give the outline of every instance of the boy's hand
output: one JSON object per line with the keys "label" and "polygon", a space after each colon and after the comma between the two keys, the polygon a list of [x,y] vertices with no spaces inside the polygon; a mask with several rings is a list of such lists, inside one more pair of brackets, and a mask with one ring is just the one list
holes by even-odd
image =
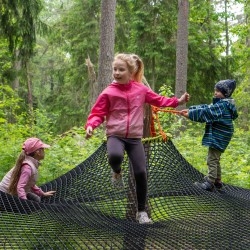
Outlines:
{"label": "boy's hand", "polygon": [[179,105],[181,105],[189,101],[190,97],[190,95],[186,92],[178,99]]}
{"label": "boy's hand", "polygon": [[86,139],[88,139],[92,136],[93,132],[93,128],[90,126],[88,126],[86,130],[86,137],[85,135]]}
{"label": "boy's hand", "polygon": [[181,110],[180,113],[181,115],[187,118],[188,118],[188,116],[189,110],[187,109],[183,109],[185,110]]}

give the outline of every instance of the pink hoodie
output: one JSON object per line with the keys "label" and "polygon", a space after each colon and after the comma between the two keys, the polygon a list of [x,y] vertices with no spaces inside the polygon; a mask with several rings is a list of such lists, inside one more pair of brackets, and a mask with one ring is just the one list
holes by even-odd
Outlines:
{"label": "pink hoodie", "polygon": [[127,84],[111,83],[99,96],[96,101],[87,120],[85,127],[91,126],[94,129],[104,122],[106,117],[106,135],[108,136],[113,135],[125,138],[141,138],[143,135],[143,126],[144,104],[147,103],[159,107],[172,107],[174,108],[178,106],[178,100],[176,97],[168,98],[157,94],[141,83],[131,81]]}

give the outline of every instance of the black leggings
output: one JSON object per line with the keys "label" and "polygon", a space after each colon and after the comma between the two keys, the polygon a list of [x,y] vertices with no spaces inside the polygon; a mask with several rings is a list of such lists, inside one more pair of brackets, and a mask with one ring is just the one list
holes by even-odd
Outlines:
{"label": "black leggings", "polygon": [[37,202],[41,202],[41,197],[40,197],[34,193],[30,192],[28,192],[27,195],[26,194],[28,200],[36,201]]}
{"label": "black leggings", "polygon": [[140,138],[122,138],[113,136],[109,136],[107,140],[107,147],[109,163],[115,173],[121,173],[121,166],[124,156],[124,151],[126,151],[132,165],[135,178],[136,186],[136,190],[138,206],[138,211],[143,211],[145,210],[147,191],[147,183],[146,162],[145,153],[143,145]]}

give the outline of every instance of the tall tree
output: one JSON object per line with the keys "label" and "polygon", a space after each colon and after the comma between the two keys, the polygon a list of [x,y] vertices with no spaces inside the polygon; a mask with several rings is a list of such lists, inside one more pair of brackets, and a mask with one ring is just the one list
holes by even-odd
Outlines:
{"label": "tall tree", "polygon": [[42,24],[39,19],[39,14],[42,8],[42,0],[37,0],[15,1],[7,0],[9,1],[0,1],[0,11],[1,15],[0,22],[1,32],[9,41],[9,49],[13,52],[13,56],[15,56],[15,51],[19,49],[20,53],[19,56],[22,58],[29,59],[33,53],[34,46],[36,41],[36,36],[37,28],[41,28]]}
{"label": "tall tree", "polygon": [[[98,65],[99,39],[100,0],[76,0],[72,1],[64,0],[52,1],[48,1],[49,5],[43,12],[43,18],[52,29],[48,36],[39,37],[36,49],[36,54],[33,60],[33,71],[35,75],[32,82],[36,92],[35,93],[38,100],[38,104],[45,108],[48,116],[53,118],[55,124],[54,128],[55,132],[60,133],[65,131],[75,126],[81,126],[85,120],[86,116],[89,111],[89,92],[88,69],[86,66],[86,58],[90,58],[93,65]],[[57,14],[55,19],[54,13]]]}
{"label": "tall tree", "polygon": [[139,54],[143,59],[145,66],[145,75],[152,89],[158,91],[163,84],[167,84],[174,88],[174,83],[175,73],[174,75],[175,63],[176,21],[176,7],[177,5],[175,0],[162,1],[156,0],[143,0],[139,1],[129,0],[130,4],[128,7],[130,7],[129,11],[125,10],[125,15],[128,15],[128,18],[124,25],[125,29],[129,29],[125,26],[130,22],[130,33],[123,35],[129,38],[129,45],[127,49],[131,52]]}
{"label": "tall tree", "polygon": [[[178,3],[178,13],[177,34],[176,56],[176,76],[175,95],[177,96],[181,96],[185,91],[186,93],[187,85],[187,76],[188,54],[188,25],[189,5],[189,1],[187,0],[179,0]],[[187,105],[183,104],[177,108],[181,109]]]}
{"label": "tall tree", "polygon": [[21,70],[24,82],[28,82],[28,86],[26,90],[28,93],[29,99],[28,97],[27,101],[29,105],[30,112],[33,105],[31,95],[32,97],[32,89],[30,84],[30,79],[27,75],[27,66],[28,62],[33,54],[36,41],[37,30],[44,30],[45,28],[42,23],[39,19],[39,14],[42,8],[42,4],[41,0],[29,0],[25,1],[0,1],[0,19],[1,35],[7,38],[9,42],[9,49],[12,54],[13,61],[12,62],[16,78],[13,80],[12,87],[18,91],[19,91],[20,79],[21,73],[20,75]]}
{"label": "tall tree", "polygon": [[229,58],[228,60],[229,54],[229,50],[230,46],[229,41],[230,43],[229,38],[229,31],[228,14],[228,0],[224,0],[224,4],[225,20],[225,36],[226,46],[225,55],[226,53],[225,60],[225,72],[226,78],[229,78]]}
{"label": "tall tree", "polygon": [[231,53],[232,51],[232,56],[237,63],[237,66],[231,67],[231,71],[235,74],[235,77],[237,81],[237,87],[233,96],[234,96],[237,106],[238,110],[240,114],[237,120],[237,125],[244,129],[245,131],[249,131],[249,126],[250,112],[249,105],[247,105],[250,101],[250,52],[249,54],[250,48],[250,0],[244,1],[240,1],[241,2],[244,10],[235,17],[240,21],[231,29],[234,35],[237,36],[237,40],[232,45]]}
{"label": "tall tree", "polygon": [[101,9],[100,33],[100,38],[99,65],[97,82],[98,84],[98,91],[94,95],[95,99],[99,93],[103,90],[112,79],[112,63],[114,55],[115,30],[115,18],[116,4],[116,0],[102,0]]}
{"label": "tall tree", "polygon": [[211,91],[213,91],[214,84],[222,77],[224,77],[224,72],[225,66],[222,53],[225,53],[225,44],[222,35],[224,28],[220,19],[220,14],[215,11],[216,4],[214,5],[213,1],[203,1],[189,0],[190,4],[189,13],[189,30],[188,53],[188,92],[191,93],[192,97],[190,101],[190,105],[200,103],[207,103],[211,102]]}

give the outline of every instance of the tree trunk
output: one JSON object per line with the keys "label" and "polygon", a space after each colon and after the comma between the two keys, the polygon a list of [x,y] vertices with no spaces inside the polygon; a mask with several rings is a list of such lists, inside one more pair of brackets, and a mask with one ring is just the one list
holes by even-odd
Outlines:
{"label": "tree trunk", "polygon": [[229,42],[230,44],[229,37],[229,32],[228,15],[228,0],[225,0],[224,3],[225,19],[225,30],[226,46],[226,54],[225,61],[226,59],[225,65],[226,63],[225,68],[225,72],[226,78],[229,78],[229,50],[230,45]]}
{"label": "tree trunk", "polygon": [[31,74],[29,68],[29,63],[25,61],[24,66],[25,71],[26,75],[27,87],[27,93],[28,109],[30,121],[30,127],[32,128],[35,121],[34,121],[33,104],[33,98],[32,87],[32,83]]}
{"label": "tree trunk", "polygon": [[112,63],[114,56],[114,52],[115,30],[115,18],[116,0],[102,0],[101,11],[100,34],[100,43],[99,64],[98,77],[97,81],[98,87],[98,93],[95,93],[95,95],[94,99],[96,99],[100,92],[111,82],[112,78]]}
{"label": "tree trunk", "polygon": [[26,73],[27,82],[27,86],[28,94],[27,92],[28,98],[28,102],[29,112],[32,117],[33,111],[33,102],[32,87],[32,82],[28,66],[28,63],[25,63]]}
{"label": "tree trunk", "polygon": [[19,50],[16,50],[15,53],[14,65],[13,65],[15,73],[15,77],[12,84],[13,89],[17,91],[19,90],[19,78],[18,76],[20,72],[21,68],[21,61],[19,57]]}
{"label": "tree trunk", "polygon": [[85,65],[86,65],[88,69],[89,87],[89,101],[88,110],[90,110],[93,105],[95,101],[96,95],[97,97],[98,90],[96,84],[97,86],[96,74],[94,68],[94,66],[91,61],[89,57],[86,59],[85,60]]}
{"label": "tree trunk", "polygon": [[[178,3],[178,8],[179,6],[178,13],[177,35],[176,54],[176,79],[175,94],[178,98],[179,97],[184,93],[186,92],[187,86],[187,74],[188,52],[188,21],[189,5],[189,1],[187,0],[179,0]],[[186,107],[185,103],[184,105],[179,105],[178,109],[182,109]]]}
{"label": "tree trunk", "polygon": [[[245,131],[249,131],[249,114],[249,110],[248,105],[244,105],[243,108],[242,113],[244,114],[248,114],[248,115],[242,115],[241,118],[242,120],[241,125]],[[250,59],[250,55],[248,54],[247,53],[247,58],[248,66],[246,66],[246,82],[249,83],[250,81],[250,69],[249,65]],[[248,28],[249,26],[249,9],[247,8],[245,8],[245,23]],[[250,47],[250,29],[248,29],[248,34],[249,34],[246,38],[246,46],[249,51]],[[250,88],[249,84],[246,84],[242,91],[244,92],[242,93],[248,93],[250,92]]]}

